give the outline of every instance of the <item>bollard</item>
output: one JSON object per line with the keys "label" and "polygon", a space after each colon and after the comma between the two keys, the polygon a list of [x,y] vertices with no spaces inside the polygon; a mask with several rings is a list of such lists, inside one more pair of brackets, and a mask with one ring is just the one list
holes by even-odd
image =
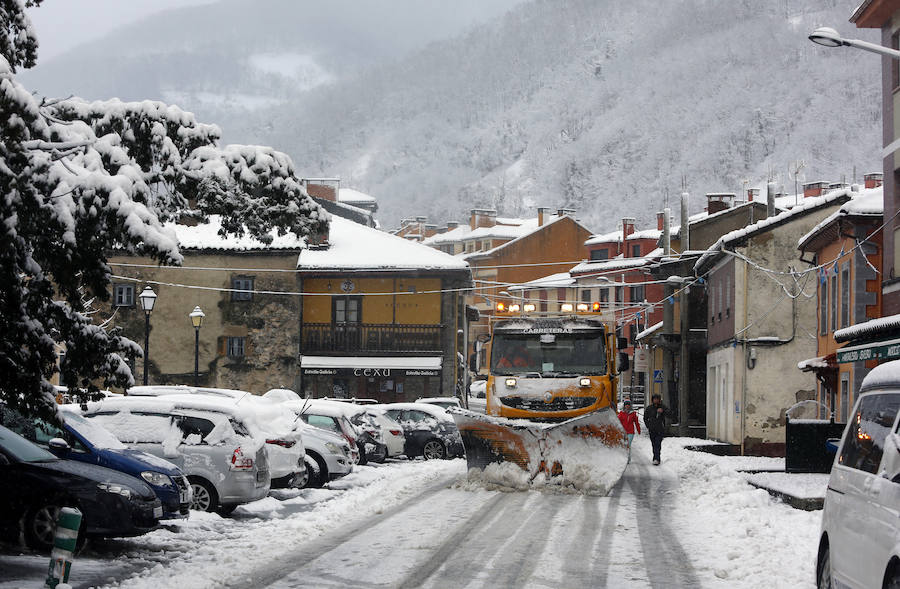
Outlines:
{"label": "bollard", "polygon": [[73,559],[73,555],[78,537],[78,532],[82,518],[81,512],[76,508],[65,507],[60,510],[57,520],[57,525],[54,538],[54,546],[51,552],[48,574],[44,587],[46,589],[57,589],[63,584],[67,584]]}

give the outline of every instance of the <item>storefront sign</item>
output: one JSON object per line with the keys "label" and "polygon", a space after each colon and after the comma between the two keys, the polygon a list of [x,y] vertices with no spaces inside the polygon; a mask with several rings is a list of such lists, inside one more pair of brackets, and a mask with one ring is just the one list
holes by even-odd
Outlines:
{"label": "storefront sign", "polygon": [[836,359],[837,363],[846,363],[871,360],[883,360],[900,358],[900,343],[882,343],[880,346],[877,342],[868,347],[854,346],[853,349],[843,350],[839,349],[836,353]]}
{"label": "storefront sign", "polygon": [[307,375],[338,375],[338,369],[312,368],[303,369],[303,373]]}
{"label": "storefront sign", "polygon": [[431,369],[403,369],[381,368],[303,368],[302,373],[307,376],[320,375],[349,377],[347,376],[379,378],[389,378],[399,376],[441,376],[441,370]]}

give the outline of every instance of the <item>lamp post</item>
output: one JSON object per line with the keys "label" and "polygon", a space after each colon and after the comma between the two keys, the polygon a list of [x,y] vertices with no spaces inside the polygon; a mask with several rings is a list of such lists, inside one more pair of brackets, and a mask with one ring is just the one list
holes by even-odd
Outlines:
{"label": "lamp post", "polygon": [[151,313],[154,307],[157,296],[150,286],[146,286],[139,296],[140,304],[145,313],[145,334],[144,351],[143,374],[143,386],[148,385],[149,346],[150,318]]}
{"label": "lamp post", "polygon": [[900,51],[872,43],[860,40],[843,38],[835,29],[828,27],[821,27],[816,29],[813,33],[809,35],[809,39],[815,43],[825,46],[830,47],[848,46],[858,48],[895,59],[900,60]]}
{"label": "lamp post", "polygon": [[198,387],[199,361],[199,332],[203,319],[205,315],[199,306],[195,306],[194,310],[188,315],[195,330],[195,352],[194,375],[194,386]]}

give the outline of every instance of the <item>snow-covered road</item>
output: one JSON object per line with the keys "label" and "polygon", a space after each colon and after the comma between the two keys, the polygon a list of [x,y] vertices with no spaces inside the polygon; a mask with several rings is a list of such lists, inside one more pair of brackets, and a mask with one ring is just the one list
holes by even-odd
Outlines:
{"label": "snow-covered road", "polygon": [[[266,587],[742,587],[812,587],[813,563],[820,512],[802,512],[775,501],[765,492],[750,486],[736,468],[763,468],[770,459],[724,458],[680,448],[691,440],[666,439],[661,467],[649,464],[649,441],[641,436],[635,441],[634,458],[620,484],[606,497],[546,492],[506,492],[488,490],[466,481],[464,460],[399,462],[364,468],[322,490],[287,491],[237,510],[232,518],[196,513],[184,524],[131,540],[114,540],[89,550],[76,561],[72,578],[74,587],[101,586],[139,588]],[[46,569],[46,558],[0,554],[0,588],[34,585]]]}

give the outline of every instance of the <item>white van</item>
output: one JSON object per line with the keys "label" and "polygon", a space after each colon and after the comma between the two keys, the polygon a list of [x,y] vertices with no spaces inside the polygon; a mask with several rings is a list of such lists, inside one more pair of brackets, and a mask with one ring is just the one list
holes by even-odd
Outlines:
{"label": "white van", "polygon": [[900,412],[900,360],[876,366],[863,381],[860,394],[843,435],[834,462],[825,497],[816,569],[818,587],[900,587],[900,437],[898,433],[898,416]]}

